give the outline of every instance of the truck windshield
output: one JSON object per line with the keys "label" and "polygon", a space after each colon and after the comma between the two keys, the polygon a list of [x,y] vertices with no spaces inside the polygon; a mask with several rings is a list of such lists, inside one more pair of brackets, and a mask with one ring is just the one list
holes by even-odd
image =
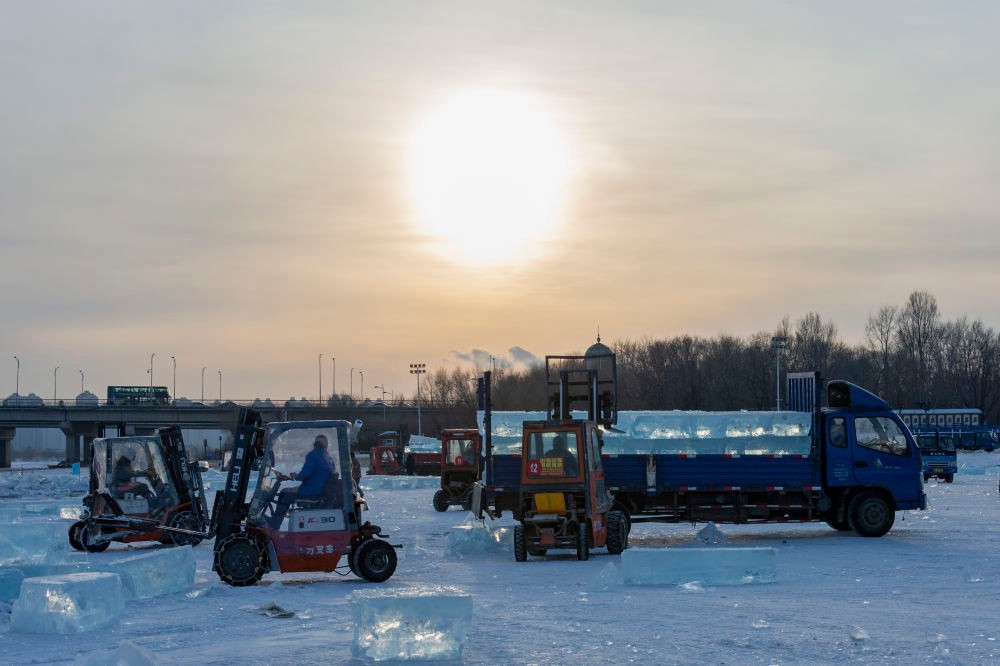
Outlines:
{"label": "truck windshield", "polygon": [[530,434],[526,454],[527,462],[527,473],[529,477],[552,478],[560,478],[574,477],[579,474],[579,446],[577,433],[573,431],[560,431],[556,432],[535,432]]}
{"label": "truck windshield", "polygon": [[955,443],[953,439],[949,437],[919,436],[917,442],[922,453],[956,453],[956,448]]}

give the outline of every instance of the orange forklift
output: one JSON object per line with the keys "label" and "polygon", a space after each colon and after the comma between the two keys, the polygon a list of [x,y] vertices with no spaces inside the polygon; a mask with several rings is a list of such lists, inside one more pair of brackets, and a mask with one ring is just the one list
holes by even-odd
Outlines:
{"label": "orange forklift", "polygon": [[[514,529],[514,553],[516,561],[525,561],[528,555],[543,556],[551,549],[575,549],[577,560],[588,560],[591,548],[607,547],[609,554],[620,554],[627,546],[627,522],[622,512],[612,509],[614,498],[606,488],[601,456],[602,428],[612,428],[617,419],[615,355],[601,344],[602,349],[591,348],[585,356],[546,356],[546,373],[550,399],[549,420],[527,421],[523,424],[520,489],[514,514],[519,523]],[[570,414],[575,406],[585,407],[589,416],[585,419],[573,419]]]}
{"label": "orange forklift", "polygon": [[[306,421],[269,423],[265,432],[255,411],[243,409],[225,489],[217,494],[212,514],[215,537],[213,568],[222,581],[234,586],[254,585],[269,571],[292,572],[335,572],[343,574],[345,567],[359,577],[372,582],[384,582],[394,573],[397,562],[395,546],[385,540],[379,527],[361,519],[365,504],[351,484],[350,446],[353,426],[347,421]],[[331,469],[323,475],[320,491],[301,496],[291,488],[281,489],[283,483],[297,476],[302,486],[310,455],[313,460],[327,459],[320,465]],[[250,476],[257,469],[257,481],[250,502],[246,502]],[[302,468],[297,475],[288,473]]]}
{"label": "orange forklift", "polygon": [[471,510],[473,487],[480,477],[480,463],[481,455],[480,434],[477,429],[446,429],[441,431],[441,469],[440,480],[441,488],[433,495],[433,505],[436,511],[441,512],[447,511],[450,506],[460,505],[465,510]]}
{"label": "orange forklift", "polygon": [[404,438],[399,431],[385,431],[377,435],[376,442],[369,450],[369,465],[368,474],[377,475],[397,475],[403,472],[402,464],[404,445]]}

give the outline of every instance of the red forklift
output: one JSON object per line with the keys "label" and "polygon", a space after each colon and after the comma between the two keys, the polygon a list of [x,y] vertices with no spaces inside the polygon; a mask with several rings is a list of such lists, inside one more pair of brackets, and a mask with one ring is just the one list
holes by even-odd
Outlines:
{"label": "red forklift", "polygon": [[84,509],[79,520],[70,526],[68,536],[70,545],[77,550],[102,553],[113,542],[132,543],[146,541],[157,541],[169,545],[196,545],[210,536],[210,522],[199,463],[188,460],[180,428],[172,426],[160,429],[153,436],[122,436],[96,439],[92,442],[89,492],[83,499]]}
{"label": "red forklift", "polygon": [[[612,428],[617,419],[615,355],[602,345],[594,345],[585,356],[546,356],[546,373],[550,399],[549,419],[541,421],[528,421],[523,424],[520,489],[514,514],[519,523],[514,530],[514,553],[516,561],[525,561],[528,555],[543,556],[551,549],[575,549],[577,560],[588,560],[591,548],[607,547],[609,554],[619,554],[627,547],[628,529],[624,514],[612,508],[614,498],[606,488],[601,457],[602,428]],[[571,412],[577,405],[587,410],[588,419],[572,419]]]}
{"label": "red forklift", "polygon": [[450,506],[460,505],[465,510],[471,510],[473,487],[480,477],[481,441],[479,430],[475,429],[446,429],[441,432],[440,484],[442,488],[433,495],[433,505],[436,511],[441,512],[447,511]]}
{"label": "red forklift", "polygon": [[376,436],[376,444],[369,449],[369,465],[368,474],[377,475],[398,475],[404,471],[402,466],[404,445],[402,435],[397,431],[384,431]]}
{"label": "red forklift", "polygon": [[[293,572],[334,572],[346,574],[345,569],[370,582],[384,582],[394,573],[397,563],[396,548],[385,540],[379,527],[360,520],[365,503],[354,489],[351,480],[350,446],[352,439],[352,424],[338,420],[269,423],[265,432],[255,411],[243,409],[225,489],[217,494],[213,511],[213,521],[216,535],[213,566],[222,581],[233,586],[255,585],[268,571]],[[325,449],[334,466],[319,495],[300,498],[283,492],[281,487],[317,447]],[[251,474],[257,469],[257,481],[249,503],[245,500]]]}

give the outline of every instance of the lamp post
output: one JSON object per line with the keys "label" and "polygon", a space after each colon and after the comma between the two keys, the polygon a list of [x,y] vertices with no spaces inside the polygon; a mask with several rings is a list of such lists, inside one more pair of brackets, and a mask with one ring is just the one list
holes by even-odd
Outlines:
{"label": "lamp post", "polygon": [[150,386],[152,389],[153,383],[153,370],[154,366],[153,364],[153,360],[155,356],[155,352],[151,354],[150,359],[150,366],[149,370],[150,378]]}
{"label": "lamp post", "polygon": [[80,370],[79,371],[81,378],[81,394],[84,393],[84,380],[85,378],[84,371]]}
{"label": "lamp post", "polygon": [[17,363],[15,393],[15,397],[19,397],[19,370],[20,364],[19,359],[16,355],[12,357],[14,357]]}
{"label": "lamp post", "polygon": [[771,349],[775,351],[776,357],[776,411],[781,411],[780,373],[780,360],[782,351],[787,347],[788,338],[784,336],[776,336],[771,339],[772,344]]}
{"label": "lamp post", "polygon": [[423,363],[412,363],[408,365],[410,374],[416,375],[417,383],[417,400],[418,422],[418,435],[422,435],[421,407],[420,386],[420,375],[426,373],[426,365]]}
{"label": "lamp post", "polygon": [[361,387],[361,399],[363,403],[365,399],[364,384],[364,376],[363,371],[359,370],[360,379]]}
{"label": "lamp post", "polygon": [[171,358],[173,365],[173,373],[172,394],[173,400],[176,400],[176,358],[172,354]]}
{"label": "lamp post", "polygon": [[332,366],[332,379],[331,398],[334,398],[336,395],[336,358],[331,356]]}
{"label": "lamp post", "polygon": [[353,402],[354,397],[353,394],[353,375],[354,369],[353,366],[350,370],[350,397]]}
{"label": "lamp post", "polygon": [[218,369],[219,385],[219,399],[220,405],[222,402],[222,373],[221,368],[219,371]]}
{"label": "lamp post", "polygon": [[201,401],[203,404],[205,399],[204,395],[204,391],[205,375],[206,366],[203,366],[201,370]]}
{"label": "lamp post", "polygon": [[57,401],[57,374],[60,366],[56,366],[54,369],[54,383],[53,402]]}
{"label": "lamp post", "polygon": [[323,396],[322,389],[322,358],[323,354],[319,352],[318,361],[318,366],[319,388],[319,402],[322,403]]}
{"label": "lamp post", "polygon": [[383,418],[383,423],[386,424],[386,406],[385,402],[384,397],[387,392],[382,385],[377,385],[373,387],[381,390],[382,394]]}

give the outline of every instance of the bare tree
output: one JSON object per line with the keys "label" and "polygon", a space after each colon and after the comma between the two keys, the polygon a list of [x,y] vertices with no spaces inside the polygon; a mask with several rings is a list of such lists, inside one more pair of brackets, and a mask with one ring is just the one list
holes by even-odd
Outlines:
{"label": "bare tree", "polygon": [[865,328],[865,337],[868,348],[877,359],[877,365],[876,382],[874,388],[876,393],[882,394],[888,390],[888,381],[890,370],[890,362],[896,337],[896,332],[899,314],[899,309],[895,306],[883,305],[876,313],[869,315]]}
{"label": "bare tree", "polygon": [[929,404],[932,402],[931,388],[933,384],[931,374],[931,363],[935,348],[939,340],[939,324],[940,316],[936,300],[931,294],[921,291],[916,291],[911,293],[900,314],[897,332],[897,337],[902,357],[909,361],[907,368],[902,369],[903,379],[912,385],[919,387],[918,401]]}

